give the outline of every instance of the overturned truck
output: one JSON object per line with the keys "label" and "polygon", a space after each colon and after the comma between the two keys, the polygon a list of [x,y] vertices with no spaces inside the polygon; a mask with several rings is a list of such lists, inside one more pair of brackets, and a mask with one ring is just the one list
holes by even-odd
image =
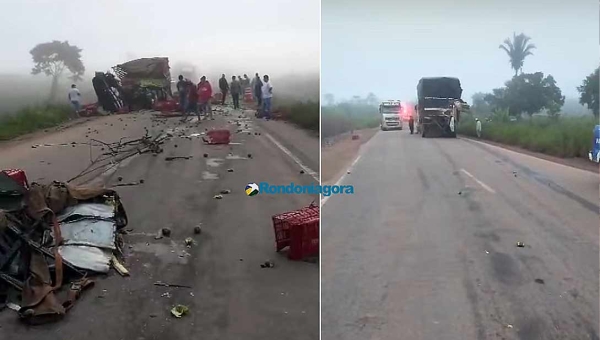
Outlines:
{"label": "overturned truck", "polygon": [[424,137],[440,136],[441,137],[456,137],[456,131],[457,125],[460,119],[460,112],[468,108],[465,102],[461,100],[462,90],[459,79],[451,77],[429,77],[431,78],[421,78],[417,86],[418,102],[416,109],[418,117],[417,124],[417,133],[419,133]]}
{"label": "overturned truck", "polygon": [[153,58],[143,58],[130,61],[113,67],[115,74],[119,77],[125,102],[126,102],[130,110],[147,109],[151,109],[156,101],[164,101],[172,98],[170,69],[168,57],[155,57]]}

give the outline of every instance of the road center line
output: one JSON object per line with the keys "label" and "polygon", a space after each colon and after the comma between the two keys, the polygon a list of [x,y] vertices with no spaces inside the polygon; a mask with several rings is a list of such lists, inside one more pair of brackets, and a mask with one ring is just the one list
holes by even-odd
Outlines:
{"label": "road center line", "polygon": [[479,184],[479,185],[489,192],[495,194],[496,192],[490,187],[483,182],[478,179],[467,171],[468,170],[462,169],[460,170]]}
{"label": "road center line", "polygon": [[320,183],[320,181],[319,174],[311,169],[307,166],[303,164],[301,160],[294,155],[290,150],[285,147],[267,132],[263,132],[264,135],[269,139],[282,151],[287,155],[296,163],[308,174],[319,183]]}

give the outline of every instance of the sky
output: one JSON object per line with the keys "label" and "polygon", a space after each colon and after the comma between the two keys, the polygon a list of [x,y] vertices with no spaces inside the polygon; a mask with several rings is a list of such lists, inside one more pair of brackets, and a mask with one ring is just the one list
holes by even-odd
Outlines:
{"label": "sky", "polygon": [[67,41],[83,49],[82,59],[86,68],[86,75],[93,76],[94,71],[106,71],[111,67],[134,58],[161,56],[169,57],[171,66],[180,61],[195,63],[200,72],[216,74],[224,72],[271,74],[273,79],[279,74],[319,72],[319,42],[320,0],[239,0],[235,1],[173,0],[78,0],[3,0],[0,27],[3,42],[5,47],[0,55],[0,73],[19,73],[28,74],[33,66],[29,52],[36,44],[56,40]]}
{"label": "sky", "polygon": [[566,97],[578,97],[577,86],[599,66],[599,0],[484,0],[442,0],[398,1],[322,0],[321,94],[333,93],[337,101],[350,98],[355,95],[366,96],[370,91],[383,100],[392,99],[411,101],[416,98],[416,86],[420,77],[435,76],[455,76],[461,80],[464,98],[468,103],[475,92],[488,92],[501,86],[514,75],[505,52],[498,47],[507,38],[522,32],[531,37],[531,42],[538,47],[524,62],[523,72],[530,73],[539,71],[552,75]]}

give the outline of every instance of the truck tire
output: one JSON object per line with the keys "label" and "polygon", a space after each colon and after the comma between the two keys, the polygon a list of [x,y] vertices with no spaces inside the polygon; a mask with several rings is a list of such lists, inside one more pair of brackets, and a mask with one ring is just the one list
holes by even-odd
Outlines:
{"label": "truck tire", "polygon": [[381,131],[387,131],[387,129],[382,126],[381,127]]}

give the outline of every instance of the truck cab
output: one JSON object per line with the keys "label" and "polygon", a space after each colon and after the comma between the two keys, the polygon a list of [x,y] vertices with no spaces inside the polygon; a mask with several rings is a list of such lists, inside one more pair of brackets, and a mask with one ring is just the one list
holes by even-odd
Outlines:
{"label": "truck cab", "polygon": [[393,129],[402,130],[403,126],[402,113],[402,106],[400,100],[388,100],[381,103],[379,107],[379,112],[381,115],[381,119],[380,126],[382,131],[385,131]]}

